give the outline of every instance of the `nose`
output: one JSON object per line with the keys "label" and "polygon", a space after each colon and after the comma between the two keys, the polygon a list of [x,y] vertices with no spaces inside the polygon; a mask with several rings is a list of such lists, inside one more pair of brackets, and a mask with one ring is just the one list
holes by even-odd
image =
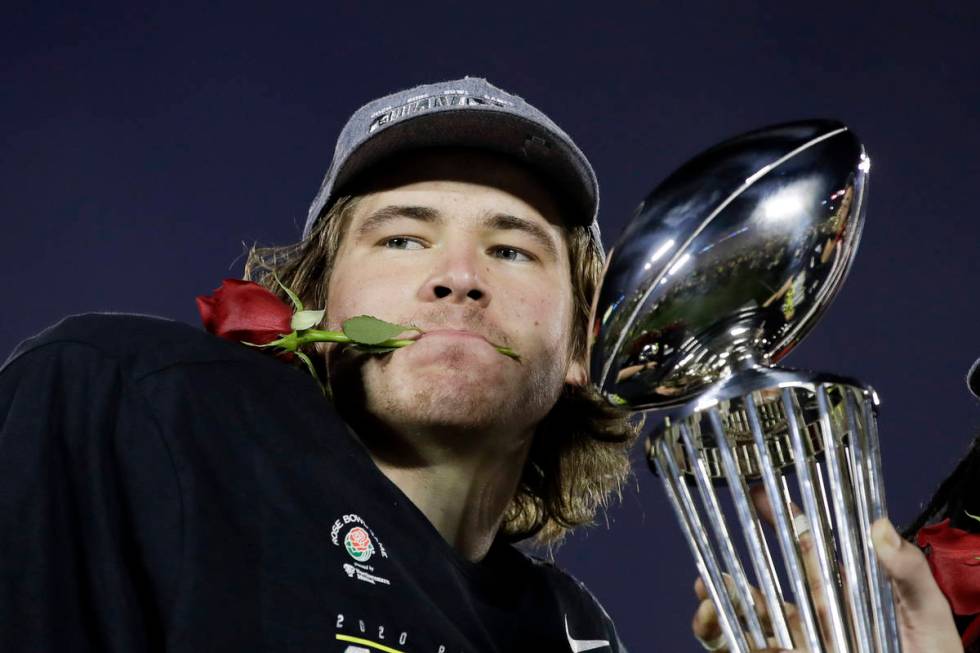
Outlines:
{"label": "nose", "polygon": [[468,252],[447,252],[445,256],[437,262],[420,291],[424,301],[436,301],[487,307],[491,299],[491,293],[480,271],[476,255]]}

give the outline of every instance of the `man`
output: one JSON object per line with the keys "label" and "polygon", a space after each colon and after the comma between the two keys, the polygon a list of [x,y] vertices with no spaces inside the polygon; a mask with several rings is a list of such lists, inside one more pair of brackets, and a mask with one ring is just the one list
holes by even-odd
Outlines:
{"label": "man", "polygon": [[[628,471],[626,455],[636,431],[624,417],[594,399],[585,386],[586,315],[603,260],[595,219],[599,194],[591,166],[569,137],[535,108],[480,79],[469,78],[402,91],[367,104],[346,125],[298,246],[253,251],[245,272],[273,288],[271,270],[311,308],[325,307],[328,329],[361,313],[420,328],[412,345],[378,355],[325,345],[314,350],[317,369],[328,375],[333,401],[328,403],[308,375],[266,354],[157,317],[100,314],[73,316],[19,345],[0,373],[0,649],[6,651],[433,651],[623,651],[610,619],[583,586],[551,565],[523,554],[507,542],[535,536],[545,544],[591,518]],[[515,350],[517,359],[499,354],[496,345]]]}

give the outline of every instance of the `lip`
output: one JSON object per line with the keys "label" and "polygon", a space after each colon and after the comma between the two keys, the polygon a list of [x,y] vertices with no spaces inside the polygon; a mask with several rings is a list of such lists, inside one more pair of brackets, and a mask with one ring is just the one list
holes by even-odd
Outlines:
{"label": "lip", "polygon": [[483,336],[477,333],[468,330],[446,329],[435,329],[430,331],[425,331],[418,339],[422,339],[436,336],[465,339],[475,339],[490,344],[488,340]]}

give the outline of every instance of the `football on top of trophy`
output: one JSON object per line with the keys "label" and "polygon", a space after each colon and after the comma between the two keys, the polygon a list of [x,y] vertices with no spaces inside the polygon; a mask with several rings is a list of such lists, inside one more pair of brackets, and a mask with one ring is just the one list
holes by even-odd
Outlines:
{"label": "football on top of trophy", "polygon": [[708,386],[746,368],[775,365],[806,335],[837,293],[851,265],[861,235],[870,161],[856,135],[838,121],[811,120],[770,126],[732,138],[696,156],[673,173],[648,195],[609,254],[603,280],[592,309],[591,382],[613,403],[635,409],[669,408],[690,401]]}

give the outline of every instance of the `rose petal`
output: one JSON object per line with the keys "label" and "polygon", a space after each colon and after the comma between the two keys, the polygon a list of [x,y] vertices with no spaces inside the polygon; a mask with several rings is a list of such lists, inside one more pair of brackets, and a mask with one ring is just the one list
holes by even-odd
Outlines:
{"label": "rose petal", "polygon": [[220,287],[209,296],[200,296],[196,298],[204,327],[211,333],[230,340],[265,344],[291,331],[292,308],[263,286],[253,282],[235,279],[224,279]]}

